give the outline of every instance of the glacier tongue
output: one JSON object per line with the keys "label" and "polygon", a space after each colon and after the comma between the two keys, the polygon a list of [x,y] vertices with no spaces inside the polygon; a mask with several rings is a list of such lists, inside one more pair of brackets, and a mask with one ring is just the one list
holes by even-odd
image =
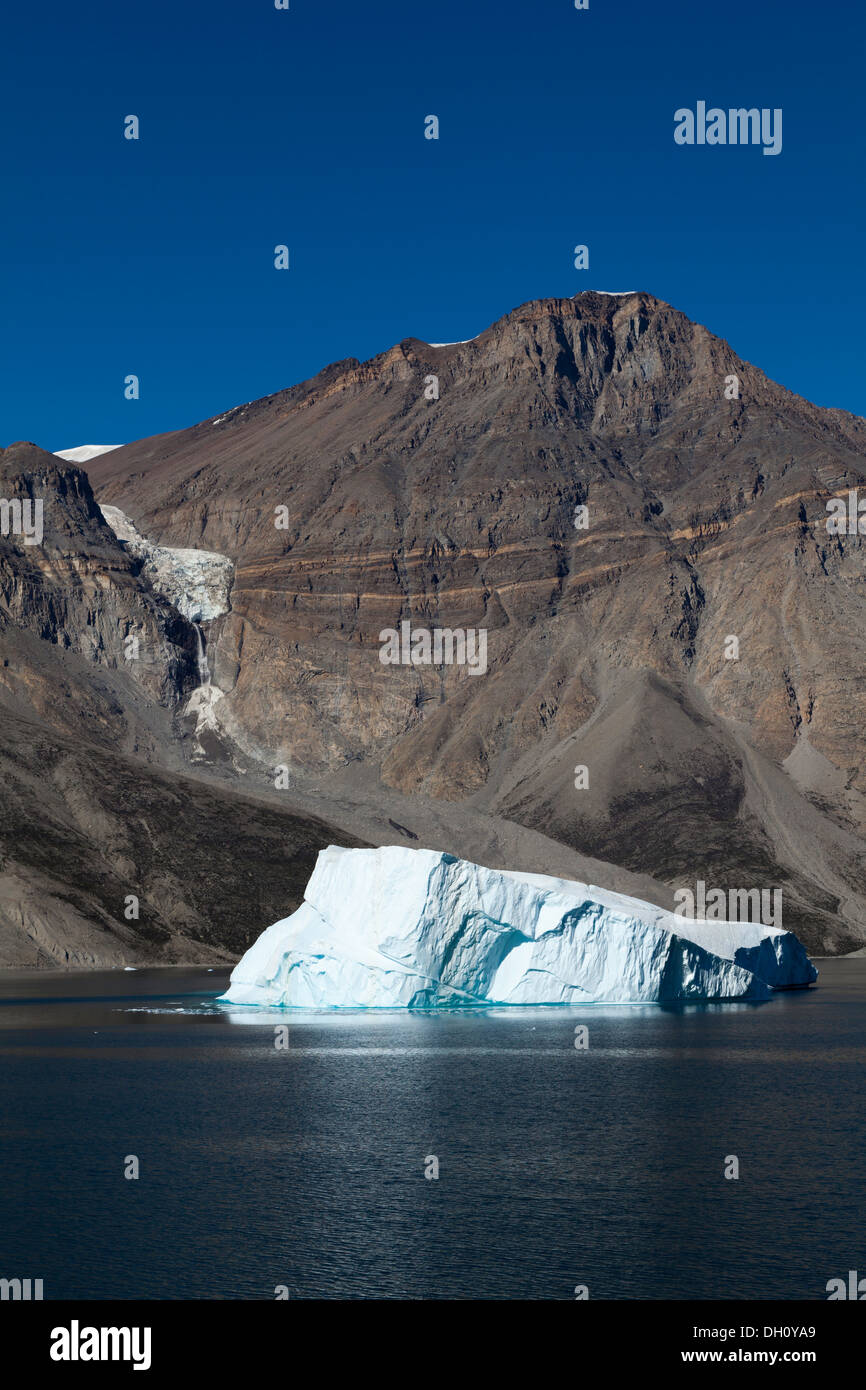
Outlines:
{"label": "glacier tongue", "polygon": [[817,973],[793,934],[754,923],[691,922],[642,901],[580,883],[533,874],[490,870],[436,851],[394,847],[349,850],[331,846],[320,852],[299,910],[266,929],[234,969],[224,1001],[235,1004],[310,1007],[413,1007],[498,1004],[557,1004],[724,999],[766,1000],[774,989],[810,984]]}
{"label": "glacier tongue", "polygon": [[107,524],[130,553],[144,560],[143,573],[148,577],[156,591],[168,599],[189,622],[197,623],[211,621],[229,610],[229,598],[234,576],[233,561],[219,553],[189,548],[175,548],[156,545],[141,535],[131,520],[118,508],[106,505],[99,508]]}

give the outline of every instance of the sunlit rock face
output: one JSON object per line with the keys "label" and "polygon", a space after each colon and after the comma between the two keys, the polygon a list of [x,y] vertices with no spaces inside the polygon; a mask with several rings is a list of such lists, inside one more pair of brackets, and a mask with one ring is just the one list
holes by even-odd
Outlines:
{"label": "sunlit rock face", "polygon": [[443,853],[399,847],[347,850],[331,846],[320,853],[299,911],[268,928],[235,967],[225,1000],[232,1003],[306,1007],[417,1007],[498,1004],[524,1005],[769,999],[774,989],[810,984],[817,976],[800,942],[791,933],[753,923],[689,922],[648,903],[588,885],[539,875],[490,870]]}
{"label": "sunlit rock face", "polygon": [[214,552],[187,548],[173,548],[155,545],[142,536],[127,516],[116,507],[104,506],[100,509],[105,521],[130,553],[144,560],[143,572],[158,593],[167,598],[187,620],[195,623],[210,621],[229,611],[229,598],[235,569],[230,558]]}

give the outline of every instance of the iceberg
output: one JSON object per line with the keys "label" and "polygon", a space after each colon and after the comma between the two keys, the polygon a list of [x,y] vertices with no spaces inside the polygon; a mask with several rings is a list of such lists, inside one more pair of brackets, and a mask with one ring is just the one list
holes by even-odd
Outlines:
{"label": "iceberg", "polygon": [[442,852],[401,847],[347,849],[331,846],[320,852],[299,910],[268,927],[237,963],[222,1001],[230,1004],[317,1008],[422,1008],[439,1006],[530,1005],[768,999],[776,989],[808,986],[818,975],[794,934],[757,923],[690,921],[643,901],[586,884],[535,874],[487,869]]}

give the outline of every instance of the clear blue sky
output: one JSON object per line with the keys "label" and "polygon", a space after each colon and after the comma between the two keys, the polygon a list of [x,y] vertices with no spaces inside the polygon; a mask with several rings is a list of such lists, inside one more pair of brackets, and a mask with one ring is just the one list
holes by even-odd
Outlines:
{"label": "clear blue sky", "polygon": [[[705,324],[776,379],[814,401],[866,414],[864,338],[864,16],[853,0],[744,0],[719,6],[698,0],[594,0],[580,13],[570,0],[293,0],[285,13],[270,0],[47,0],[8,7],[3,21],[1,282],[0,443],[29,438],[52,450],[84,443],[117,443],[185,425],[292,384],[342,356],[367,357],[410,335],[436,341],[467,338],[524,300],[592,288],[650,290]],[[753,148],[675,146],[673,112],[700,100],[711,105],[784,108],[783,151],[777,158]],[[141,400],[125,402],[122,380],[130,372],[141,377]],[[139,142],[123,140],[123,117],[134,112],[142,122]],[[273,247],[288,244],[293,268],[273,269]],[[572,247],[589,244],[590,269],[574,270]],[[441,118],[439,142],[423,139],[427,114]]]}

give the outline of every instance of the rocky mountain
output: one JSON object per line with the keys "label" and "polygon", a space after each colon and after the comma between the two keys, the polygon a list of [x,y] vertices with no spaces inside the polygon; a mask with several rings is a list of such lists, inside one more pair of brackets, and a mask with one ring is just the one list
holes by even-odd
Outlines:
{"label": "rocky mountain", "polygon": [[[340,361],[309,381],[184,430],[107,451],[85,463],[101,506],[119,508],[150,547],[210,551],[233,562],[229,610],[204,623],[209,680],[202,697],[193,628],[135,567],[140,563],[88,508],[88,533],[67,539],[64,564],[17,556],[6,631],[28,647],[28,684],[49,646],[73,686],[96,663],[120,710],[96,734],[115,728],[117,750],[230,795],[250,795],[374,844],[418,842],[498,867],[581,877],[670,906],[674,889],[701,881],[725,889],[782,887],[785,924],[817,952],[853,949],[866,941],[866,900],[861,881],[865,831],[863,538],[827,530],[827,501],[865,484],[866,422],[840,411],[819,409],[777,385],[711,333],[649,294],[586,295],[523,304],[470,342],[435,346],[410,338],[368,362]],[[485,663],[382,662],[387,631],[485,633]],[[108,649],[134,620],[147,626],[150,674],[114,666]],[[109,576],[93,620],[51,625],[103,564]],[[58,730],[63,711],[44,698],[36,711]],[[42,566],[36,588],[26,589],[25,566]]]}

